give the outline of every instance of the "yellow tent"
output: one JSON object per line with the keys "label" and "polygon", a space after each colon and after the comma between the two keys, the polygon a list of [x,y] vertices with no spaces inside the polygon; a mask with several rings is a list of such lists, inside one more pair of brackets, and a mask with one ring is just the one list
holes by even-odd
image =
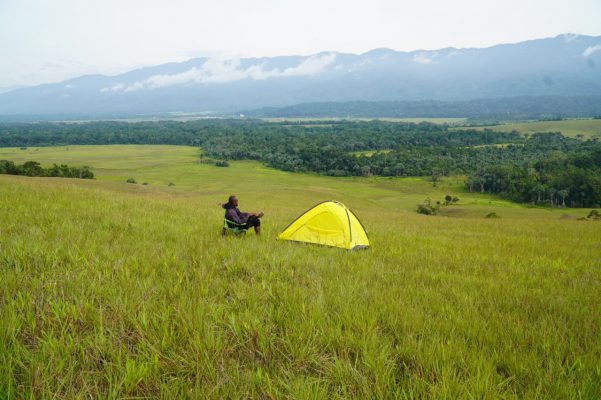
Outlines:
{"label": "yellow tent", "polygon": [[316,205],[304,213],[292,222],[278,237],[278,239],[310,243],[342,248],[352,250],[369,248],[369,241],[366,231],[356,216],[344,204],[334,201],[326,201]]}

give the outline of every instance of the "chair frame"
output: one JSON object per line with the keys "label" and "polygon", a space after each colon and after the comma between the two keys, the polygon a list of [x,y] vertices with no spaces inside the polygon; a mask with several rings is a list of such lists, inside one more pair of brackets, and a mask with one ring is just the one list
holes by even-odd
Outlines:
{"label": "chair frame", "polygon": [[246,224],[239,224],[233,221],[226,219],[224,219],[224,224],[222,230],[222,235],[226,235],[229,231],[235,235],[244,235],[247,233],[247,229],[242,228],[240,228]]}

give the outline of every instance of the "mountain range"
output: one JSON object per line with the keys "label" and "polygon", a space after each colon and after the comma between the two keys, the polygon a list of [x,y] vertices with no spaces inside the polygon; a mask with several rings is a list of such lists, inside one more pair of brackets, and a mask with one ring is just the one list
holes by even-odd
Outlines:
{"label": "mountain range", "polygon": [[325,52],[307,56],[287,56],[237,59],[197,58],[188,61],[141,68],[116,76],[88,75],[60,82],[16,89],[0,94],[0,116],[36,115],[46,119],[54,116],[98,118],[134,116],[184,112],[230,115],[244,110],[288,106],[300,103],[374,101],[426,101],[463,102],[475,99],[491,99],[530,96],[601,96],[601,37],[565,34],[556,37],[494,46],[486,48],[423,50],[405,52],[388,49],[377,49],[361,54]]}

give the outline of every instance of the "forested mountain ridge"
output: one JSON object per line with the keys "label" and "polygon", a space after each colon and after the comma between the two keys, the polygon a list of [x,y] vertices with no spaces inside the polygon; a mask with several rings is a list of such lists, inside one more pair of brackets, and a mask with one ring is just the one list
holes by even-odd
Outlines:
{"label": "forested mountain ridge", "polygon": [[[36,115],[46,120],[53,116],[95,118],[157,114],[175,112],[201,112],[227,114],[265,107],[280,107],[302,103],[368,101],[465,101],[473,99],[533,96],[601,96],[601,37],[570,35],[561,35],[557,37],[496,46],[480,49],[460,49],[420,50],[409,52],[380,49],[361,54],[325,52],[307,56],[295,56],[234,59],[199,58],[180,63],[172,63],[140,69],[116,76],[88,75],[57,83],[19,89],[0,94],[0,115]],[[386,110],[378,109],[377,114],[388,116]],[[560,105],[553,110],[562,110]]]}
{"label": "forested mountain ridge", "polygon": [[466,118],[472,120],[493,120],[498,121],[593,117],[601,116],[601,95],[596,96],[529,96],[477,99],[457,101],[439,101],[431,100],[409,101],[374,101],[326,102],[306,103],[280,107],[271,107],[242,111],[244,115],[251,117],[266,118],[413,118]]}

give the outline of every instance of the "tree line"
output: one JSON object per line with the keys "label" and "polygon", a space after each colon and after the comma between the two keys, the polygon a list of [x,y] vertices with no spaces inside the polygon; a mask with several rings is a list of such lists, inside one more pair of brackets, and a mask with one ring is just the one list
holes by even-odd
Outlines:
{"label": "tree line", "polygon": [[18,175],[34,177],[60,177],[71,178],[94,179],[94,175],[90,168],[86,166],[78,168],[79,167],[72,167],[64,164],[60,165],[54,164],[52,167],[43,168],[39,162],[33,161],[28,161],[22,164],[16,164],[12,161],[4,160],[0,160],[0,174]]}
{"label": "tree line", "polygon": [[601,201],[601,147],[587,153],[567,154],[560,152],[555,152],[548,157],[530,163],[493,165],[484,168],[471,174],[466,181],[466,188],[471,192],[476,191],[496,194],[514,201],[539,205],[545,205],[559,207],[600,207]]}

